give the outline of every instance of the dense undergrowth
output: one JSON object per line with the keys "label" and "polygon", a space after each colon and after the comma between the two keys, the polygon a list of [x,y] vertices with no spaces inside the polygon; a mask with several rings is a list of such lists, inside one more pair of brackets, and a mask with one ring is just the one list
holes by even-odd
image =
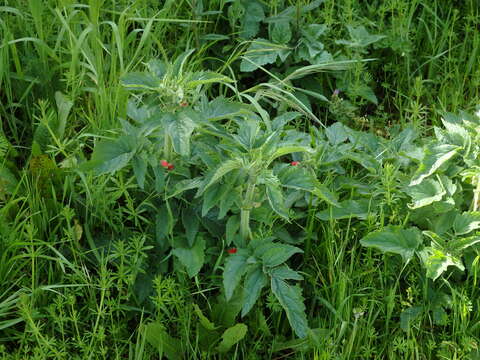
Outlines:
{"label": "dense undergrowth", "polygon": [[478,281],[480,240],[480,120],[478,111],[480,80],[480,6],[476,0],[301,1],[219,0],[213,1],[93,0],[78,2],[71,0],[4,0],[0,12],[0,357],[6,359],[204,359],[480,359],[480,329]]}

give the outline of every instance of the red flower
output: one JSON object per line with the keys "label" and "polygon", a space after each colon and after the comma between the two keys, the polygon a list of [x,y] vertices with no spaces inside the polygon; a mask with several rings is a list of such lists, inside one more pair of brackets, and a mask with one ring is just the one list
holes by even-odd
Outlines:
{"label": "red flower", "polygon": [[227,251],[229,254],[233,254],[237,253],[237,248],[234,247],[234,248],[227,249]]}
{"label": "red flower", "polygon": [[160,162],[162,167],[167,168],[168,168],[169,164],[166,160],[161,160],[161,162]]}
{"label": "red flower", "polygon": [[292,161],[291,164],[292,166],[296,166],[300,164],[298,161]]}
{"label": "red flower", "polygon": [[183,107],[187,107],[188,106],[188,102],[184,101],[180,103],[180,106]]}
{"label": "red flower", "polygon": [[174,169],[174,165],[169,163],[167,169],[170,171]]}

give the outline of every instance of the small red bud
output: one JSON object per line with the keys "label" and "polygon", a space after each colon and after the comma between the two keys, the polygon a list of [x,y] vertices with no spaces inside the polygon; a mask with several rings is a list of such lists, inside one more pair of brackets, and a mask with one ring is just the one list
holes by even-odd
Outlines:
{"label": "small red bud", "polygon": [[237,253],[237,248],[234,247],[234,248],[227,249],[227,251],[229,254],[233,254]]}
{"label": "small red bud", "polygon": [[188,102],[184,101],[180,103],[180,106],[183,107],[187,107],[188,106]]}
{"label": "small red bud", "polygon": [[291,164],[292,166],[296,166],[300,164],[299,163],[298,161],[292,161]]}
{"label": "small red bud", "polygon": [[174,165],[169,163],[167,169],[170,171],[174,169]]}
{"label": "small red bud", "polygon": [[169,164],[166,160],[161,160],[160,164],[161,164],[162,167],[166,168],[170,165]]}

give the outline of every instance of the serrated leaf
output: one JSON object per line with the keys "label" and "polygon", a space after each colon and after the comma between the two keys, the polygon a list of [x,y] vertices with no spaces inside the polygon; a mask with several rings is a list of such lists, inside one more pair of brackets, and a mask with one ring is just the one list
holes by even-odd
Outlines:
{"label": "serrated leaf", "polygon": [[279,278],[271,277],[271,287],[272,291],[285,311],[290,324],[296,335],[301,338],[306,337],[309,328],[305,312],[305,307],[303,303],[303,298],[299,287],[291,285]]}
{"label": "serrated leaf", "polygon": [[223,277],[223,281],[227,302],[232,296],[234,291],[247,269],[248,263],[247,264],[248,252],[243,249],[238,249],[237,253],[228,256],[225,262]]}
{"label": "serrated leaf", "polygon": [[282,191],[281,190],[280,185],[277,178],[276,182],[272,181],[268,181],[265,185],[266,185],[266,193],[269,203],[271,207],[277,214],[286,219],[289,217],[288,210],[285,206],[285,203]]}
{"label": "serrated leaf", "polygon": [[190,278],[196,276],[202,267],[204,263],[205,240],[201,237],[197,237],[194,246],[190,248],[183,248],[179,247],[172,250],[173,255],[175,255],[185,267]]}
{"label": "serrated leaf", "polygon": [[426,272],[427,277],[435,281],[441,274],[447,270],[448,266],[454,266],[463,271],[464,267],[462,263],[459,259],[454,258],[451,254],[446,253],[438,248],[432,247],[428,247],[423,250],[420,254],[424,267],[425,266],[427,273]]}
{"label": "serrated leaf", "polygon": [[241,61],[240,66],[240,71],[245,72],[250,72],[256,70],[260,66],[274,63],[279,55],[288,50],[289,49],[284,46],[272,43],[267,40],[261,38],[257,38],[251,43]]}
{"label": "serrated leaf", "polygon": [[256,302],[259,297],[261,293],[262,288],[267,284],[267,277],[263,272],[261,266],[255,266],[247,275],[245,279],[244,286],[244,303],[242,308],[241,317],[245,316],[251,309]]}
{"label": "serrated leaf", "polygon": [[259,24],[265,17],[264,11],[262,5],[258,1],[254,0],[242,0],[241,3],[245,11],[243,20],[242,29],[240,34],[242,38],[248,39],[256,36],[259,30]]}
{"label": "serrated leaf", "polygon": [[220,353],[224,353],[229,351],[232,347],[243,339],[247,333],[248,328],[246,324],[239,323],[229,328],[222,334],[222,342],[218,345],[217,349]]}
{"label": "serrated leaf", "polygon": [[311,150],[310,148],[303,146],[292,145],[290,146],[283,146],[277,149],[276,150],[273,154],[269,160],[269,162],[271,162],[277,158],[288,154],[299,152],[310,152]]}
{"label": "serrated leaf", "polygon": [[271,28],[271,33],[270,37],[275,43],[282,44],[286,44],[291,40],[292,34],[289,21],[287,20],[285,21],[281,21],[275,22]]}
{"label": "serrated leaf", "polygon": [[223,192],[222,191],[222,187],[220,186],[214,186],[216,187],[211,187],[208,189],[206,191],[203,195],[202,210],[202,216],[205,217],[209,211],[211,209],[219,203]]}
{"label": "serrated leaf", "polygon": [[338,201],[336,194],[330,191],[325,184],[317,184],[314,189],[313,194],[315,195],[326,202],[330,205],[337,207],[340,207],[340,203]]}
{"label": "serrated leaf", "polygon": [[287,123],[301,116],[302,114],[298,112],[285,112],[273,119],[272,124],[272,130],[274,131],[282,129]]}
{"label": "serrated leaf", "polygon": [[374,214],[373,209],[370,209],[371,205],[369,200],[365,199],[359,200],[346,200],[339,203],[334,207],[321,211],[316,214],[316,217],[324,221],[333,220],[348,219],[352,217],[358,218],[363,220],[367,218],[369,214]]}
{"label": "serrated leaf", "polygon": [[437,170],[445,163],[449,160],[456,155],[459,149],[457,146],[445,144],[439,145],[434,145],[427,147],[425,151],[425,155],[420,165],[414,175],[410,183],[410,186],[417,185],[421,183],[425,178],[433,174]]}
{"label": "serrated leaf", "polygon": [[95,146],[90,163],[93,168],[98,175],[106,173],[113,173],[125,167],[130,161],[135,153],[136,147],[135,139],[129,136],[123,136],[115,140],[105,140],[101,141]]}
{"label": "serrated leaf", "polygon": [[408,332],[410,328],[411,323],[416,319],[424,312],[424,308],[420,306],[413,306],[415,307],[410,307],[402,311],[400,315],[400,326],[403,331]]}
{"label": "serrated leaf", "polygon": [[284,264],[281,265],[274,268],[270,271],[271,276],[284,280],[303,280],[303,277],[297,272],[288,267],[288,265]]}
{"label": "serrated leaf", "polygon": [[167,130],[172,140],[172,143],[175,151],[182,156],[190,156],[190,138],[197,124],[192,120],[192,113],[185,111],[177,114],[172,121],[170,121],[168,125]]}
{"label": "serrated leaf", "polygon": [[182,359],[183,350],[181,340],[169,336],[165,329],[160,323],[153,322],[145,326],[145,337],[148,343],[152,346],[159,351],[170,360],[178,360]]}
{"label": "serrated leaf", "polygon": [[185,234],[187,238],[188,245],[191,247],[194,243],[199,229],[199,220],[196,213],[189,207],[182,210],[182,223],[185,230]]}
{"label": "serrated leaf", "polygon": [[408,205],[410,209],[415,209],[429,205],[442,199],[446,192],[442,185],[438,181],[431,179],[427,179],[416,185],[407,187],[405,191],[412,199],[413,203]]}
{"label": "serrated leaf", "polygon": [[160,80],[150,74],[138,72],[133,72],[128,74],[127,74],[121,78],[121,82],[124,87],[135,89],[142,89],[153,90],[157,89],[160,83]]}
{"label": "serrated leaf", "polygon": [[237,215],[233,215],[228,218],[226,225],[226,230],[225,234],[226,238],[226,244],[229,245],[234,241],[235,235],[239,230],[240,226],[240,217]]}
{"label": "serrated leaf", "polygon": [[135,177],[140,188],[142,189],[144,188],[145,178],[147,168],[147,164],[143,157],[137,154],[132,158],[132,165],[134,172]]}
{"label": "serrated leaf", "polygon": [[465,212],[462,214],[457,214],[454,221],[453,226],[454,231],[456,235],[464,235],[469,233],[475,230],[480,228],[480,212]]}
{"label": "serrated leaf", "polygon": [[405,229],[399,226],[395,226],[388,226],[381,230],[376,231],[369,234],[359,241],[363,246],[376,248],[384,253],[392,253],[401,255],[404,261],[408,263],[422,242],[422,237],[421,233],[417,228],[413,227]]}
{"label": "serrated leaf", "polygon": [[325,130],[325,133],[330,143],[335,146],[340,144],[346,141],[347,140],[349,136],[347,127],[341,123],[337,122],[330,126]]}
{"label": "serrated leaf", "polygon": [[210,172],[210,174],[205,177],[204,184],[197,192],[196,197],[198,197],[212,185],[219,181],[223,177],[230,172],[234,170],[239,169],[244,165],[241,159],[230,159],[220,164],[215,170]]}
{"label": "serrated leaf", "polygon": [[448,245],[449,250],[450,250],[455,253],[461,252],[462,251],[476,244],[480,243],[480,236],[472,236],[470,237],[462,238],[458,238],[450,241]]}
{"label": "serrated leaf", "polygon": [[297,166],[287,166],[278,173],[278,177],[283,187],[299,190],[308,191],[310,192],[315,190],[315,186],[317,182],[316,177],[305,169],[301,167]]}
{"label": "serrated leaf", "polygon": [[351,26],[347,24],[347,27],[351,40],[338,40],[334,42],[337,44],[343,44],[355,48],[363,48],[382,39],[386,37],[385,35],[371,35],[366,29],[363,25],[356,27]]}
{"label": "serrated leaf", "polygon": [[289,245],[285,244],[275,243],[270,246],[261,256],[262,261],[264,266],[270,267],[274,267],[284,263],[286,261],[292,256],[297,253],[303,253],[303,250],[294,246]]}

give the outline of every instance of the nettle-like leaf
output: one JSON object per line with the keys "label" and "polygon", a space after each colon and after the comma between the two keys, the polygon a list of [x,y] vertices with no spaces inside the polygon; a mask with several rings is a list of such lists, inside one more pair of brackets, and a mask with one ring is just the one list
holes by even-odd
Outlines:
{"label": "nettle-like leaf", "polygon": [[408,195],[412,198],[413,203],[409,204],[409,208],[414,209],[429,205],[433,203],[441,200],[446,193],[446,191],[440,182],[432,179],[427,179],[419,184],[412,186],[407,187],[405,190]]}
{"label": "nettle-like leaf", "polygon": [[130,161],[134,155],[138,145],[135,137],[127,135],[125,135],[113,140],[101,140],[95,147],[90,162],[86,163],[85,167],[89,169],[93,169],[98,175],[108,173],[113,173],[125,167]]}
{"label": "nettle-like leaf", "polygon": [[197,237],[194,246],[190,248],[183,248],[179,247],[172,250],[173,255],[175,255],[185,267],[190,278],[197,275],[202,267],[204,263],[205,240],[201,237]]}
{"label": "nettle-like leaf", "polygon": [[244,14],[242,28],[241,33],[240,33],[243,38],[248,39],[253,37],[258,34],[260,23],[265,17],[265,16],[262,4],[256,0],[242,0],[241,3],[244,8]]}
{"label": "nettle-like leaf", "polygon": [[347,219],[352,218],[356,218],[364,220],[370,215],[374,215],[374,207],[372,207],[371,201],[367,199],[360,199],[358,200],[346,200],[339,203],[332,203],[337,206],[318,212],[315,216],[321,220],[326,221],[331,219],[334,220]]}
{"label": "nettle-like leaf", "polygon": [[442,273],[446,271],[449,266],[456,266],[459,270],[464,271],[465,269],[461,260],[446,251],[436,244],[432,242],[432,246],[426,248],[419,252],[419,255],[426,270],[426,276],[435,281]]}
{"label": "nettle-like leaf", "polygon": [[289,55],[290,50],[283,45],[276,44],[269,41],[261,38],[256,38],[251,44],[248,48],[241,62],[240,67],[241,72],[250,72],[255,70],[259,67],[267,64],[271,64],[275,62],[279,56],[283,60]]}
{"label": "nettle-like leaf", "polygon": [[246,315],[251,309],[259,298],[262,289],[266,286],[267,282],[267,277],[263,271],[261,265],[256,265],[249,271],[245,278],[244,285],[244,301],[241,314],[242,317]]}
{"label": "nettle-like leaf", "polygon": [[166,130],[172,140],[172,142],[175,152],[182,156],[190,156],[190,138],[193,132],[197,125],[195,119],[198,115],[192,111],[183,111],[170,118]]}
{"label": "nettle-like leaf", "polygon": [[309,330],[307,318],[305,312],[305,308],[303,296],[302,296],[300,287],[291,285],[282,279],[271,276],[271,287],[272,291],[285,311],[290,324],[296,335],[301,338],[306,337]]}
{"label": "nettle-like leaf", "polygon": [[227,301],[232,297],[235,289],[240,282],[243,276],[247,270],[248,265],[247,261],[249,254],[247,250],[243,249],[238,249],[237,253],[232,255],[228,256],[225,262],[223,277],[223,284],[225,289],[225,293]]}
{"label": "nettle-like leaf", "polygon": [[406,262],[410,261],[416,251],[422,243],[422,234],[417,228],[413,227],[405,229],[399,226],[395,226],[391,225],[384,228],[384,229],[372,232],[359,241],[363,246],[376,248],[384,253],[392,253],[401,255],[404,261]]}
{"label": "nettle-like leaf", "polygon": [[426,178],[431,175],[452,158],[457,154],[460,148],[458,146],[446,144],[433,144],[426,147],[424,157],[413,177],[410,183],[410,186],[418,185]]}
{"label": "nettle-like leaf", "polygon": [[272,243],[261,255],[261,259],[264,266],[271,267],[275,267],[282,264],[288,260],[292,256],[297,253],[303,253],[302,249],[290,245],[278,243]]}
{"label": "nettle-like leaf", "polygon": [[145,337],[148,343],[163,354],[167,359],[172,360],[178,360],[182,359],[182,353],[184,353],[182,344],[180,340],[175,338],[171,337],[165,329],[164,326],[156,322],[152,322],[145,326]]}
{"label": "nettle-like leaf", "polygon": [[454,231],[456,235],[464,235],[469,233],[475,230],[480,228],[480,212],[465,212],[462,214],[457,214],[454,221],[453,226]]}
{"label": "nettle-like leaf", "polygon": [[386,37],[385,35],[371,35],[366,29],[363,25],[356,27],[350,25],[346,25],[351,39],[349,40],[338,40],[334,42],[337,44],[341,44],[350,47],[358,49],[362,51],[366,47]]}

